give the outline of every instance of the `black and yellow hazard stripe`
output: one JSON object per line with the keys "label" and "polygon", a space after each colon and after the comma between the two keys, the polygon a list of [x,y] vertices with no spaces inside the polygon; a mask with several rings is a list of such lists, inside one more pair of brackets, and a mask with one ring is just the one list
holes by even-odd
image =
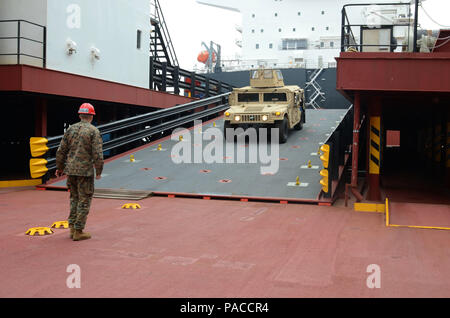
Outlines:
{"label": "black and yellow hazard stripe", "polygon": [[370,118],[370,149],[369,174],[379,174],[380,172],[380,116],[374,116]]}

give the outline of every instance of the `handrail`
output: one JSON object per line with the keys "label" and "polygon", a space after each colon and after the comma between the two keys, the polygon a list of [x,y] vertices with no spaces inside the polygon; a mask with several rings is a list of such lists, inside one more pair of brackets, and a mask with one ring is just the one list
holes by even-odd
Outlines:
{"label": "handrail", "polygon": [[[399,2],[394,3],[367,3],[347,4],[343,6],[342,11],[341,34],[341,52],[345,52],[346,50],[353,47],[358,49],[358,51],[362,51],[364,47],[381,47],[385,48],[389,47],[392,52],[397,47],[405,48],[409,51],[409,36],[410,32],[411,24],[400,24],[396,23],[388,24],[381,24],[384,26],[388,26],[393,28],[398,27],[408,27],[408,38],[406,44],[389,43],[383,44],[367,44],[361,43],[362,39],[362,28],[367,26],[367,24],[351,24],[347,12],[347,8],[354,7],[360,7],[376,5],[377,6],[401,6],[408,7],[408,13],[410,13],[411,7],[411,3]],[[356,27],[360,28],[361,38],[358,43],[354,34],[352,27]],[[354,43],[350,43],[350,36]]]}
{"label": "handrail", "polygon": [[[192,111],[198,108],[216,104],[214,107],[208,108],[203,110],[161,123],[149,128],[140,129],[131,133],[104,142],[103,151],[111,150],[141,139],[147,137],[175,128],[179,127],[195,120],[219,113],[225,110],[229,107],[227,98],[230,93],[226,93],[220,95],[179,105],[173,107],[135,116],[109,123],[104,124],[97,126],[101,135],[107,134],[120,131],[124,129],[133,128],[139,128],[140,125],[171,116],[184,113],[188,111]],[[58,148],[63,136],[63,135],[47,138],[47,142],[48,152],[54,151]],[[49,157],[47,168],[51,170],[56,168],[56,157]]]}
{"label": "handrail", "polygon": [[[182,69],[177,66],[171,66],[164,62],[160,62],[152,58],[150,65],[150,89],[158,88],[162,91],[166,91],[168,87],[174,87],[175,92],[177,95],[179,89],[182,88],[190,91],[192,97],[196,97],[196,92],[204,93],[204,96],[208,97],[212,95],[219,95],[224,92],[233,90],[233,86],[202,75],[198,74]],[[179,78],[184,77],[184,81]],[[189,78],[190,82],[185,81]]]}
{"label": "handrail", "polygon": [[339,167],[345,165],[345,156],[352,142],[352,134],[353,112],[354,107],[352,105],[343,116],[342,119],[333,131],[324,142],[329,148],[328,179],[329,189],[328,193],[324,193],[324,197],[331,198],[335,195],[336,188],[332,186],[332,181],[337,181],[340,177]]}
{"label": "handrail", "polygon": [[[5,23],[17,22],[17,36],[10,36],[0,37],[0,40],[10,40],[17,39],[17,45],[15,53],[4,53],[0,54],[0,56],[17,56],[17,64],[21,64],[20,57],[25,56],[36,59],[41,60],[45,69],[46,65],[46,27],[30,21],[21,19],[17,19],[13,20],[0,20],[0,24]],[[26,37],[21,35],[22,34],[21,23],[25,23],[33,25],[42,28],[42,41]],[[22,52],[21,44],[21,40],[31,41],[42,45],[42,57],[29,54]]]}

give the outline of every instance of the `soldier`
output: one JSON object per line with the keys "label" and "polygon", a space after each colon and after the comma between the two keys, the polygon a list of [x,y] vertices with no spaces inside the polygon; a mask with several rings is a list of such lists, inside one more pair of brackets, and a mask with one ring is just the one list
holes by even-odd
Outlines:
{"label": "soldier", "polygon": [[95,111],[93,106],[88,103],[83,103],[80,107],[78,113],[81,121],[69,127],[62,139],[56,154],[56,166],[57,164],[56,176],[67,175],[67,185],[70,192],[70,214],[68,220],[70,231],[70,237],[75,241],[84,240],[92,237],[89,233],[83,232],[89,211],[92,198],[94,191],[94,165],[95,171],[96,179],[100,179],[103,168],[103,159],[102,140],[99,130],[91,124]]}

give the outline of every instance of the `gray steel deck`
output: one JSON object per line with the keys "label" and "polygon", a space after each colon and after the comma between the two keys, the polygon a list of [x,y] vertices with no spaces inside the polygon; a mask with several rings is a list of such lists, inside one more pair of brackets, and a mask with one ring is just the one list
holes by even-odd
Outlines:
{"label": "gray steel deck", "polygon": [[[133,153],[135,162],[130,162],[130,156],[122,157],[105,164],[102,179],[96,181],[95,188],[146,190],[158,193],[188,194],[206,196],[231,196],[255,198],[283,198],[295,200],[317,200],[321,187],[319,183],[320,177],[319,172],[322,165],[316,151],[341,120],[346,110],[306,110],[306,123],[301,131],[291,130],[286,144],[279,145],[278,172],[272,175],[261,175],[260,167],[268,164],[259,163],[186,163],[177,164],[173,162],[172,148],[180,141],[167,140],[160,142],[162,150],[157,150],[158,143]],[[191,139],[190,144],[185,135],[183,143],[191,146],[192,155],[195,147],[200,147],[200,143],[194,142],[194,135],[201,136],[205,135],[206,129],[212,127],[214,123],[210,123],[203,126],[201,134],[198,127],[189,131]],[[244,147],[235,143],[234,162],[236,162],[238,147],[245,149],[247,161],[249,146]],[[223,120],[219,120],[215,122],[217,129],[223,130]],[[203,151],[211,141],[204,140],[202,144]],[[301,186],[289,185],[295,182],[298,175]],[[53,186],[65,186],[65,180],[53,184]],[[301,168],[311,160],[312,168]],[[224,142],[223,156],[227,156],[226,151]],[[220,182],[227,179],[231,182]]]}

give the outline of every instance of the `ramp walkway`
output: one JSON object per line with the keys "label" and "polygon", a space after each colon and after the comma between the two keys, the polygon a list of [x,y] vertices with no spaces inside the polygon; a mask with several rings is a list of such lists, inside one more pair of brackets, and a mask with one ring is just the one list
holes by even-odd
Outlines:
{"label": "ramp walkway", "polygon": [[[178,157],[183,155],[182,151],[174,151],[175,147],[181,147],[180,142],[191,146],[191,160],[195,151],[207,151],[210,140],[202,140],[213,130],[208,132],[208,128],[216,128],[216,132],[223,130],[223,120],[210,121],[202,126],[196,126],[183,136],[183,142],[179,138],[160,140],[152,143],[142,149],[117,156],[111,161],[105,164],[102,179],[96,181],[96,189],[106,189],[151,191],[154,195],[198,196],[206,198],[234,198],[259,200],[317,202],[321,189],[319,171],[323,166],[317,153],[320,146],[339,124],[347,110],[307,110],[306,115],[307,120],[301,131],[292,130],[286,143],[279,146],[279,156],[271,158],[270,163],[262,163],[259,155],[255,163],[250,163],[249,150],[259,145],[251,143],[242,144],[237,142],[231,145],[224,141],[222,155],[219,148],[217,158],[222,159],[222,163],[206,163],[203,157],[200,163],[176,163]],[[261,168],[270,166],[274,167],[278,166],[278,172],[261,174]],[[238,163],[237,152],[245,150],[245,163]],[[65,179],[47,186],[61,188],[66,186]],[[227,155],[227,147],[234,150],[234,156]],[[267,152],[269,156],[272,150],[269,143]],[[228,159],[235,163],[225,163]],[[299,185],[295,185],[298,177]]]}

